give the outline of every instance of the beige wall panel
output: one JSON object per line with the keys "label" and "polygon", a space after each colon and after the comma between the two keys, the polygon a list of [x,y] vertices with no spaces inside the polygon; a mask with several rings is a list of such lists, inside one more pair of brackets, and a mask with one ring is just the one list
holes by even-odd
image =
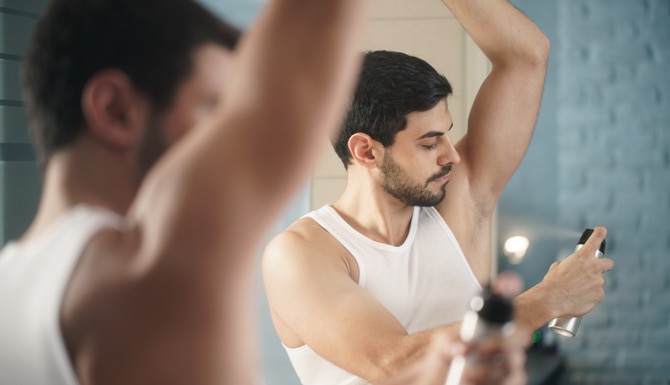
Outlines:
{"label": "beige wall panel", "polygon": [[326,141],[323,145],[321,153],[316,165],[313,175],[316,178],[346,178],[346,171],[343,165],[329,141]]}
{"label": "beige wall panel", "polygon": [[450,139],[455,143],[465,134],[467,127],[467,119],[464,112],[463,102],[463,98],[458,97],[454,96],[450,96],[447,100],[450,114],[451,114],[454,126],[452,130],[449,134]]}
{"label": "beige wall panel", "polygon": [[437,0],[373,0],[370,11],[371,19],[394,19],[401,18],[405,19],[414,18],[425,18],[448,17],[453,18],[453,14],[449,10],[441,1]]}
{"label": "beige wall panel", "polygon": [[346,184],[346,178],[314,178],[312,181],[312,189],[311,204],[312,210],[322,207],[323,205],[335,202],[344,191]]}
{"label": "beige wall panel", "polygon": [[478,46],[474,42],[471,37],[466,34],[464,44],[464,55],[463,60],[466,70],[464,79],[465,79],[466,88],[464,89],[463,98],[465,105],[464,114],[469,115],[472,104],[478,91],[491,69],[491,64]]}
{"label": "beige wall panel", "polygon": [[455,91],[454,95],[458,97],[462,94],[463,77],[463,65],[464,31],[456,19],[423,19],[421,20],[395,20],[371,21],[366,32],[365,48],[369,50],[390,50],[402,52],[419,57],[425,60],[448,78]]}

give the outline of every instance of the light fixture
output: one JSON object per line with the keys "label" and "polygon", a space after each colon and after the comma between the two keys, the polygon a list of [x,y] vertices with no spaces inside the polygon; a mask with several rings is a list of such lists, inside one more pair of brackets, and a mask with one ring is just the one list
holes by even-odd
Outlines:
{"label": "light fixture", "polygon": [[511,264],[518,264],[522,262],[529,246],[529,239],[524,236],[517,235],[508,238],[504,244],[503,250],[508,259]]}

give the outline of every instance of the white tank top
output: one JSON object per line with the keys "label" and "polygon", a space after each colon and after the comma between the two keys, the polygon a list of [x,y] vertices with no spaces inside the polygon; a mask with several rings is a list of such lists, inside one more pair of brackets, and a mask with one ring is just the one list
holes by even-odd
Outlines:
{"label": "white tank top", "polygon": [[63,293],[69,281],[74,266],[91,237],[106,227],[120,228],[122,219],[116,214],[100,208],[80,205],[67,211],[37,239],[26,244],[8,243],[0,253],[0,385],[77,385],[78,381],[71,365],[61,332],[59,317]]}
{"label": "white tank top", "polygon": [[[367,290],[396,317],[410,334],[462,320],[470,299],[482,289],[449,227],[434,207],[415,207],[407,238],[401,246],[394,246],[373,241],[352,228],[330,205],[308,214],[348,250],[357,262],[359,270],[359,285]],[[285,348],[303,385],[349,385],[370,383],[330,363],[318,355],[308,345],[296,348]]]}

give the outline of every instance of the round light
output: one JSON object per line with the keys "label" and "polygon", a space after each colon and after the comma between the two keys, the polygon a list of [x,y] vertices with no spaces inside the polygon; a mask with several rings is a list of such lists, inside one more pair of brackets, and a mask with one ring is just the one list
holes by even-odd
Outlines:
{"label": "round light", "polygon": [[522,262],[527,250],[529,246],[529,241],[527,237],[523,236],[512,236],[505,241],[503,249],[504,253],[512,264],[518,264]]}

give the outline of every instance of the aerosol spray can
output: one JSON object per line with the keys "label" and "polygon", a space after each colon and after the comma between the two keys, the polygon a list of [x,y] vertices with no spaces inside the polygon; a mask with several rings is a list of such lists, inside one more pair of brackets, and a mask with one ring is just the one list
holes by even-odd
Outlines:
{"label": "aerosol spray can", "polygon": [[[512,300],[496,294],[491,291],[490,286],[487,286],[481,294],[473,298],[470,303],[470,310],[465,316],[461,328],[461,340],[475,345],[479,342],[487,338],[496,334],[507,334],[512,332],[513,326],[513,307]],[[446,381],[446,385],[459,385],[465,368],[470,364],[475,363],[479,358],[476,353],[472,353],[466,356],[458,356],[453,359],[451,365]]]}
{"label": "aerosol spray can", "polygon": [[[549,329],[558,334],[567,337],[574,337],[576,334],[582,317],[561,317],[552,320],[548,325]],[[586,242],[593,232],[593,229],[587,229],[582,234],[576,246],[575,251],[579,250]],[[604,239],[599,248],[595,253],[595,258],[603,258],[606,246],[606,242]]]}

